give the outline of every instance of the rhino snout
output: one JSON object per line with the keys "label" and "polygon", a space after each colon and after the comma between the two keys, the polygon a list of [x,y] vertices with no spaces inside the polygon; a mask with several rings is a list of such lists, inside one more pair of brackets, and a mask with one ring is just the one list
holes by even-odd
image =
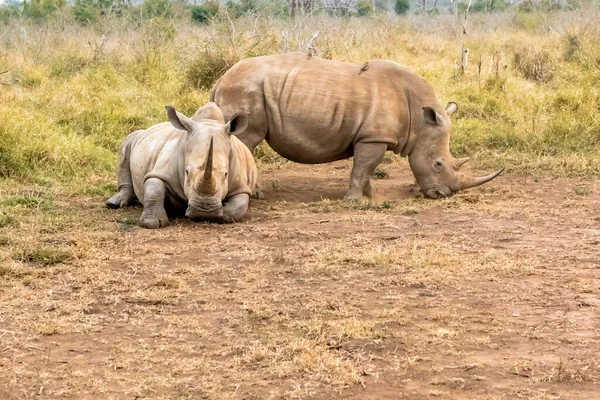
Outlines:
{"label": "rhino snout", "polygon": [[190,202],[186,211],[185,216],[192,219],[202,219],[221,218],[223,215],[222,202],[215,199],[208,199],[205,201],[198,201]]}

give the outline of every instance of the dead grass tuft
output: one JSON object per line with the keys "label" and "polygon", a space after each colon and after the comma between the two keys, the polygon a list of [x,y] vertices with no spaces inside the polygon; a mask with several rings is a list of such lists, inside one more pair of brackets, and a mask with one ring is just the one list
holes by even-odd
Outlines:
{"label": "dead grass tuft", "polygon": [[548,82],[553,78],[555,66],[554,61],[548,51],[534,47],[527,47],[515,51],[513,58],[513,67],[523,75],[526,79],[537,82]]}
{"label": "dead grass tuft", "polygon": [[50,336],[59,334],[61,331],[59,327],[59,326],[52,324],[42,324],[44,325],[39,325],[35,327],[35,333],[39,335],[46,336]]}

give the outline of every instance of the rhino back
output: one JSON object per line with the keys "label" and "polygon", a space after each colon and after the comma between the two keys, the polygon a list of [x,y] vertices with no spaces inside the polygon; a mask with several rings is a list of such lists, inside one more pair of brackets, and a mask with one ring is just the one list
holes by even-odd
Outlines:
{"label": "rhino back", "polygon": [[370,62],[369,69],[359,75],[362,65],[332,61],[300,54],[285,54],[244,60],[231,69],[222,79],[216,89],[217,103],[228,109],[239,109],[250,112],[251,125],[268,124],[266,140],[273,149],[286,158],[303,163],[323,163],[352,156],[352,146],[358,141],[387,143],[391,150],[402,145],[408,134],[409,124],[406,85],[411,85],[411,72],[391,62],[376,60]]}
{"label": "rhino back", "polygon": [[139,134],[132,145],[130,157],[130,167],[135,194],[142,204],[144,203],[144,182],[148,175],[159,178],[165,182],[172,192],[183,192],[180,189],[178,165],[179,154],[179,142],[184,132],[175,130],[169,122],[164,122],[153,126]]}

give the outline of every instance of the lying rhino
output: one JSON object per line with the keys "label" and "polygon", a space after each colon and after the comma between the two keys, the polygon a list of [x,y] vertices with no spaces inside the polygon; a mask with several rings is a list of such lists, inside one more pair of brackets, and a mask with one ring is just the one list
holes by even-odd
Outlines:
{"label": "lying rhino", "polygon": [[109,208],[125,207],[136,198],[143,204],[144,208],[139,221],[140,225],[147,228],[158,228],[168,225],[167,210],[170,214],[181,215],[185,212],[186,217],[217,220],[228,222],[239,221],[247,212],[250,196],[256,184],[257,171],[252,155],[246,146],[235,137],[246,129],[249,117],[243,113],[232,114],[230,121],[225,125],[222,111],[213,103],[209,103],[199,109],[191,120],[170,106],[166,107],[170,122],[155,125],[146,130],[132,132],[122,143],[118,176],[118,192],[105,202]]}
{"label": "lying rhino", "polygon": [[469,158],[454,159],[449,152],[450,115],[458,109],[456,103],[450,103],[445,110],[440,105],[431,86],[413,72],[393,62],[381,60],[374,60],[364,65],[333,61],[298,53],[244,59],[236,64],[217,82],[211,93],[211,99],[221,107],[225,116],[233,115],[237,109],[250,113],[249,127],[239,138],[252,151],[264,139],[280,155],[295,162],[311,164],[330,162],[355,156],[347,198],[372,197],[370,178],[387,150],[408,157],[411,169],[425,196],[432,198],[447,197],[458,191],[483,184],[498,176],[502,171],[475,179],[457,171]]}

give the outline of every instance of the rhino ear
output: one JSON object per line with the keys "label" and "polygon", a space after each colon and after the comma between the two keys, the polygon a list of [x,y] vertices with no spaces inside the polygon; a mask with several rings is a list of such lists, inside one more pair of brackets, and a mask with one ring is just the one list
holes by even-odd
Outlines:
{"label": "rhino ear", "polygon": [[423,107],[424,117],[426,121],[430,124],[437,125],[443,125],[443,117],[432,108],[425,106],[427,107]]}
{"label": "rhino ear", "polygon": [[195,124],[192,120],[181,113],[177,112],[174,107],[170,106],[165,106],[168,116],[171,123],[175,128],[180,130],[184,130],[188,132],[192,132],[194,130]]}
{"label": "rhino ear", "polygon": [[225,132],[230,134],[236,136],[242,133],[247,129],[249,122],[249,114],[241,112],[242,113],[236,113],[226,125]]}
{"label": "rhino ear", "polygon": [[446,113],[450,116],[455,113],[458,109],[458,107],[457,103],[453,102],[449,102],[446,108]]}

